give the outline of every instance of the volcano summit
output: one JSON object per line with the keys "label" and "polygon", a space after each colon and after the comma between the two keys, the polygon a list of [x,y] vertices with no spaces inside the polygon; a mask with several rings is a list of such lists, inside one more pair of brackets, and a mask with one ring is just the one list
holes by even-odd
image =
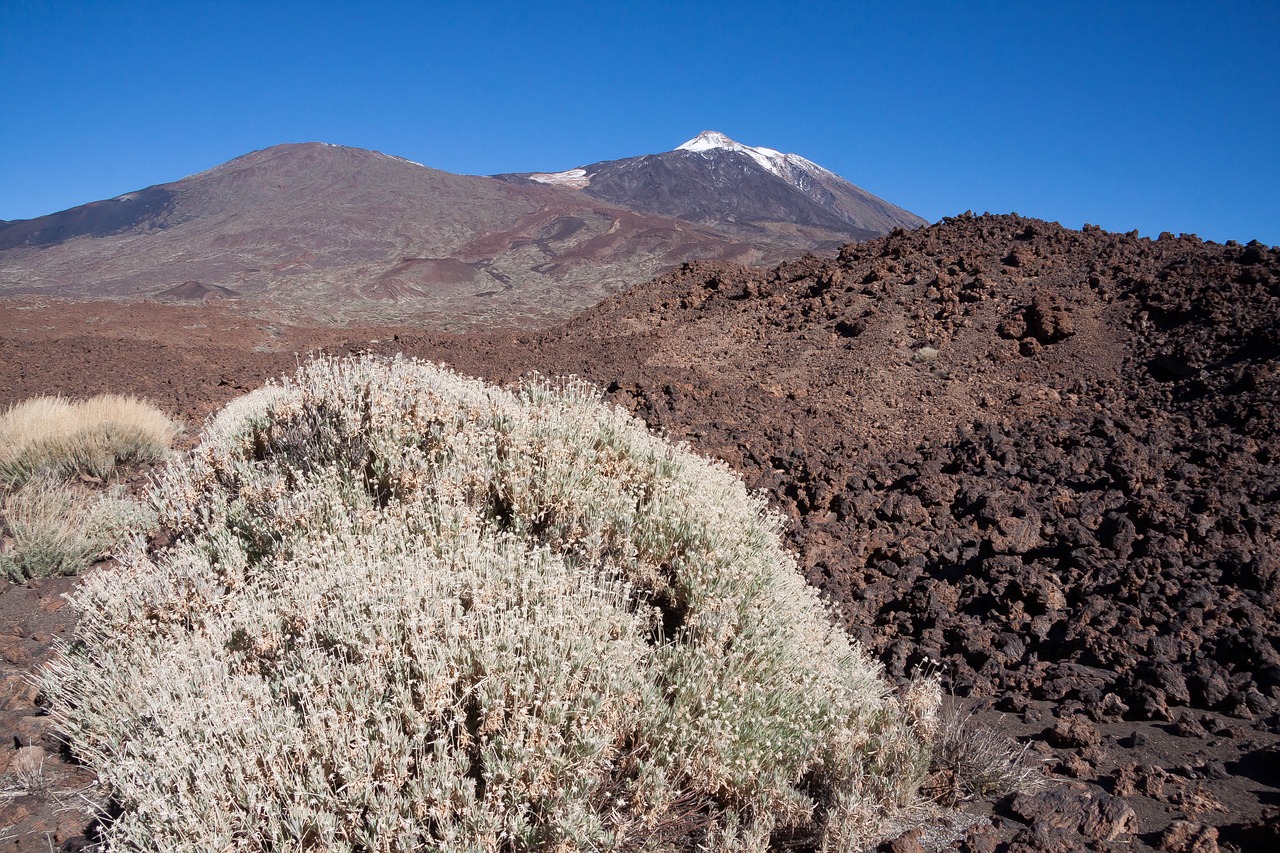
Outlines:
{"label": "volcano summit", "polygon": [[519,176],[541,183],[577,189],[584,194],[641,212],[673,217],[714,228],[750,240],[784,240],[809,251],[835,250],[840,244],[882,236],[897,227],[913,229],[926,224],[925,220],[872,194],[799,155],[744,145],[717,131],[706,131],[669,152],[601,162],[558,173],[527,173]]}

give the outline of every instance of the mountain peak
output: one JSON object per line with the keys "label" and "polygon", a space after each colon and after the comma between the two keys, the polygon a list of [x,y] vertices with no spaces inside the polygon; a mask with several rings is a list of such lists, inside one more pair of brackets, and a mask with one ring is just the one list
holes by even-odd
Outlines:
{"label": "mountain peak", "polygon": [[753,160],[763,169],[794,184],[796,181],[793,173],[798,169],[809,173],[821,168],[797,155],[783,153],[770,148],[749,146],[736,142],[721,132],[708,130],[679,146],[675,151],[686,151],[700,153],[721,150],[745,154]]}
{"label": "mountain peak", "polygon": [[916,228],[926,221],[871,194],[801,156],[743,144],[716,130],[705,130],[672,150],[586,165],[560,172],[536,172],[507,176],[575,190],[594,198],[646,213],[672,217],[720,229],[748,239],[774,241],[824,250],[855,240],[862,240],[888,233],[895,227]]}
{"label": "mountain peak", "polygon": [[736,142],[721,132],[712,130],[705,130],[696,137],[678,146],[676,150],[703,151],[715,148],[743,149],[748,147]]}
{"label": "mountain peak", "polygon": [[769,148],[748,146],[735,141],[721,132],[709,130],[701,133],[696,137],[678,146],[677,151],[702,152],[719,149],[744,153],[756,160],[763,167],[776,173],[778,172],[778,163],[788,158],[796,159],[796,155],[788,155]]}

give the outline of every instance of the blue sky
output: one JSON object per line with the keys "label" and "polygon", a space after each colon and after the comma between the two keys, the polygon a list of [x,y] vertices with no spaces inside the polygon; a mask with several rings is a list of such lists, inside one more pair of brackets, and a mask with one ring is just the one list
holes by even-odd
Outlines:
{"label": "blue sky", "polygon": [[450,171],[472,173],[568,168],[594,161],[667,150],[706,129],[719,129],[741,142],[796,152],[931,220],[965,211],[1017,212],[1077,227],[1087,222],[1113,230],[1195,232],[1205,239],[1280,242],[1280,3],[946,3],[872,2],[526,3],[42,2],[0,1],[0,219],[26,218],[176,179],[273,143],[316,140],[381,150]]}

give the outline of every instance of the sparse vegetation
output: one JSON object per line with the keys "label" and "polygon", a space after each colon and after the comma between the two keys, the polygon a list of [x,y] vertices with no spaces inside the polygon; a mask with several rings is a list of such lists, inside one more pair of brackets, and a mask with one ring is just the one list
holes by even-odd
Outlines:
{"label": "sparse vegetation", "polygon": [[155,407],[136,398],[116,395],[102,395],[81,401],[72,401],[57,397],[36,397],[12,406],[0,419],[0,484],[15,489],[34,477],[42,475],[66,476],[81,473],[101,478],[109,477],[121,463],[158,461],[167,455],[180,428]]}
{"label": "sparse vegetation", "polygon": [[913,361],[920,363],[931,363],[937,361],[940,353],[938,349],[930,346],[923,346],[916,350],[913,356]]}
{"label": "sparse vegetation", "polygon": [[32,578],[76,574],[97,559],[118,548],[134,533],[143,532],[155,523],[155,514],[139,502],[125,496],[122,489],[117,487],[100,494],[44,476],[29,481],[19,489],[3,496],[0,530],[7,529],[8,533],[4,546],[0,548],[0,572],[16,582]]}
{"label": "sparse vegetation", "polygon": [[115,475],[121,465],[164,459],[180,428],[154,406],[129,396],[103,395],[80,402],[56,397],[38,397],[12,406],[0,419],[0,573],[15,581],[79,572],[100,557],[119,549],[131,534],[143,532],[155,522],[155,513],[126,496],[121,486],[93,489],[77,480],[77,476],[103,481]]}
{"label": "sparse vegetation", "polygon": [[49,779],[45,776],[43,750],[27,750],[20,753],[10,766],[9,774],[17,784],[13,791],[19,795],[34,796],[46,794],[50,791]]}
{"label": "sparse vegetation", "polygon": [[532,381],[511,393],[415,361],[369,359],[309,363],[292,381],[251,394],[212,420],[190,461],[170,466],[152,494],[171,547],[152,555],[139,542],[114,566],[86,578],[74,600],[83,615],[74,640],[47,672],[45,689],[75,752],[95,767],[116,801],[104,845],[113,850],[523,851],[528,850],[764,850],[772,839],[833,851],[872,845],[887,821],[915,803],[929,764],[939,696],[936,682],[923,678],[899,696],[865,654],[840,630],[779,542],[779,520],[724,467],[654,437],[583,384]]}
{"label": "sparse vegetation", "polygon": [[1010,793],[1034,791],[1044,786],[1046,778],[1041,768],[1037,768],[1028,757],[1026,748],[990,727],[979,723],[972,714],[948,707],[941,711],[932,759],[930,780],[925,789],[941,804],[952,805],[976,798],[993,800]]}

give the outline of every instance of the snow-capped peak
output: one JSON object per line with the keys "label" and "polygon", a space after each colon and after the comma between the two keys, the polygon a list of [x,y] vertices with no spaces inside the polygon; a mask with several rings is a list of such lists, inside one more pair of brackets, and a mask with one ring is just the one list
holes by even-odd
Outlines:
{"label": "snow-capped peak", "polygon": [[767,148],[746,146],[731,139],[724,134],[717,131],[704,131],[695,138],[684,143],[675,150],[702,152],[718,149],[740,152],[748,155],[762,167],[775,174],[782,175],[780,164],[785,156],[780,152]]}
{"label": "snow-capped peak", "polygon": [[739,152],[751,157],[759,166],[793,184],[798,184],[796,172],[800,171],[812,174],[829,174],[825,169],[795,154],[786,154],[769,148],[748,146],[734,141],[721,132],[708,130],[701,133],[696,137],[678,146],[676,150],[696,152],[704,152],[718,149]]}
{"label": "snow-capped peak", "polygon": [[708,130],[701,133],[696,137],[680,145],[676,150],[703,151],[715,148],[723,148],[731,150],[746,150],[748,147],[734,141],[721,132]]}

